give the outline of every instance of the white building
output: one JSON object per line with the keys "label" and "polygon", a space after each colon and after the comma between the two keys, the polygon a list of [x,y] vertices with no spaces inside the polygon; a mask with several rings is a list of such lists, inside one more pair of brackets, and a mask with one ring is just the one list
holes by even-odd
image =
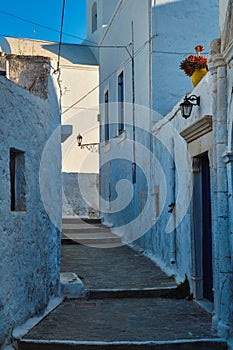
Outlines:
{"label": "white building", "polygon": [[[115,3],[107,24],[102,20],[103,1],[87,1],[89,15],[92,20],[91,24],[96,28],[95,16],[90,16],[97,12],[97,29],[88,38],[97,37],[99,46],[101,121],[100,175],[101,215],[126,242],[143,251],[162,267],[169,275],[175,275],[178,281],[183,281],[187,276],[193,296],[206,308],[213,311],[213,325],[220,336],[232,339],[233,320],[232,313],[232,114],[231,108],[232,80],[231,68],[232,52],[232,1],[220,1],[220,12],[218,1],[157,1],[123,0]],[[185,57],[194,52],[194,47],[199,44],[205,46],[206,55],[209,59],[209,72],[193,91],[190,79],[179,69],[179,64]],[[200,96],[200,106],[195,106],[190,117],[186,120],[181,116],[180,105],[185,95],[189,96],[191,90],[193,95]],[[212,40],[219,37],[221,32],[221,42]]]}

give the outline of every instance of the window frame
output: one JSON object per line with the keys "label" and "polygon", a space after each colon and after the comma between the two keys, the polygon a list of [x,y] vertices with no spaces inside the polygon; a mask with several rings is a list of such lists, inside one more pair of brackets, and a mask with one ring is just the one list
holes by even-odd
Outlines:
{"label": "window frame", "polygon": [[124,103],[125,99],[124,84],[124,72],[123,70],[118,74],[117,83],[117,87],[118,87],[117,91],[118,97],[117,95],[118,105],[118,131],[119,135],[123,133],[125,129],[125,116]]}
{"label": "window frame", "polygon": [[110,124],[109,107],[109,90],[106,90],[104,94],[104,138],[105,142],[109,142],[110,138]]}
{"label": "window frame", "polygon": [[10,158],[9,160],[10,180],[10,185],[11,197],[10,206],[12,212],[26,212],[26,186],[25,163],[25,152],[14,148],[10,148],[9,154]]}
{"label": "window frame", "polygon": [[95,1],[92,5],[91,19],[92,33],[93,33],[97,30],[98,26],[98,15],[97,6],[97,2]]}

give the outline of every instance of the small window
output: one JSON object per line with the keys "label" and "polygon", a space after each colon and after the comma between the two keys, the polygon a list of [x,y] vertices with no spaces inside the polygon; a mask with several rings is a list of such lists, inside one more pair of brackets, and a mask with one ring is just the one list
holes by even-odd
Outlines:
{"label": "small window", "polygon": [[97,4],[95,1],[92,6],[92,33],[96,31],[97,29]]}
{"label": "small window", "polygon": [[110,137],[109,132],[109,95],[108,90],[105,94],[105,126],[104,124],[105,130],[105,141],[108,141],[109,139],[109,135]]}
{"label": "small window", "polygon": [[11,193],[11,211],[26,211],[26,199],[25,194],[26,190],[25,169],[25,153],[21,151],[11,148],[10,151],[10,171]]}
{"label": "small window", "polygon": [[118,127],[119,133],[122,133],[124,129],[124,123],[125,125],[124,116],[124,74],[122,71],[118,77]]}

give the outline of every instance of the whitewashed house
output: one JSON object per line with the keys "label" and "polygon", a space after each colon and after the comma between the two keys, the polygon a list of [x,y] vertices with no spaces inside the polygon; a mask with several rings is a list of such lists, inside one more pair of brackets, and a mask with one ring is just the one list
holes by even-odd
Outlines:
{"label": "whitewashed house", "polygon": [[[51,298],[58,296],[60,287],[60,252],[62,201],[61,184],[61,148],[60,111],[54,86],[50,73],[50,60],[45,57],[38,57],[9,55],[0,58],[1,75],[0,80],[0,90],[1,98],[0,103],[1,115],[0,150],[0,171],[1,175],[0,190],[0,279],[1,283],[0,294],[0,348],[4,343],[11,342],[12,329],[25,322],[28,318],[40,313],[45,309]],[[8,67],[7,76],[1,76],[5,73],[6,61]]]}
{"label": "whitewashed house", "polygon": [[[63,215],[88,215],[88,211],[91,204],[86,202],[79,190],[79,182],[92,186],[98,185],[99,157],[98,152],[89,152],[86,148],[82,149],[78,147],[76,138],[79,133],[83,138],[83,143],[99,143],[99,123],[98,119],[99,109],[99,70],[97,61],[91,50],[88,46],[81,44],[62,44],[60,52],[61,56],[58,59],[59,44],[54,42],[16,38],[4,37],[1,42],[2,50],[8,54],[27,55],[35,56],[40,55],[50,57],[52,72],[61,109],[62,121],[62,160],[63,182]],[[95,197],[89,198],[90,195],[85,198],[92,200],[96,209],[99,205]],[[57,70],[58,64],[59,59],[59,73]]]}
{"label": "whitewashed house", "polygon": [[[177,281],[188,279],[191,291],[196,300],[213,313],[213,325],[219,335],[231,339],[233,322],[232,311],[232,176],[232,76],[231,72],[232,46],[232,1],[154,1],[128,0],[116,1],[107,22],[103,20],[103,1],[88,1],[87,8],[90,17],[90,27],[96,30],[87,37],[98,39],[100,74],[100,109],[101,115],[100,142],[100,192],[101,214],[125,242],[142,251],[160,265],[167,273],[176,277]],[[209,72],[194,90],[189,78],[179,69],[180,62],[190,54],[194,53],[194,47],[199,44],[205,47],[204,53],[209,59]],[[180,107],[186,94],[200,97],[200,106],[193,106],[192,115],[187,119],[182,118]],[[212,39],[221,37],[221,41]]]}

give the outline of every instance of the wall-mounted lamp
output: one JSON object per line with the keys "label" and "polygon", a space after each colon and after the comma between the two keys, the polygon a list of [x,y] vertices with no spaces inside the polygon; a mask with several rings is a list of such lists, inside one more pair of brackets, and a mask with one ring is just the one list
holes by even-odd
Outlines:
{"label": "wall-mounted lamp", "polygon": [[200,104],[200,96],[192,95],[189,97],[186,96],[184,99],[184,102],[181,103],[180,106],[182,117],[186,119],[190,117],[192,111],[192,107],[195,106],[199,106]]}
{"label": "wall-mounted lamp", "polygon": [[82,144],[82,142],[83,138],[81,134],[79,133],[77,137],[76,136],[78,147],[80,147],[82,149],[86,148],[87,149],[91,152],[95,152],[97,153],[99,149],[99,143],[94,143]]}
{"label": "wall-mounted lamp", "polygon": [[78,146],[80,147],[82,143],[83,138],[81,134],[79,133],[76,139],[77,139]]}

